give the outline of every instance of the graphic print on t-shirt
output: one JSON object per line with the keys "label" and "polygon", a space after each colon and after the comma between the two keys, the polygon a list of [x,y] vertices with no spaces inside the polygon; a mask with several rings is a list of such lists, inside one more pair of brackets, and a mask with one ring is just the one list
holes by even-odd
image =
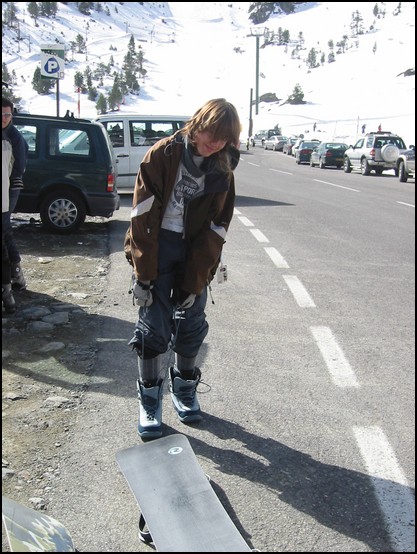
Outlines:
{"label": "graphic print on t-shirt", "polygon": [[163,218],[162,226],[163,228],[179,232],[183,232],[183,218],[186,206],[197,194],[203,191],[204,187],[204,175],[200,177],[194,177],[187,171],[182,163],[179,168],[177,182],[174,187]]}
{"label": "graphic print on t-shirt", "polygon": [[172,204],[172,208],[175,208],[179,211],[183,211],[187,204],[202,187],[203,181],[203,177],[197,179],[192,176],[182,167],[182,172],[181,176],[179,180],[176,184],[173,191],[173,195],[171,199]]}

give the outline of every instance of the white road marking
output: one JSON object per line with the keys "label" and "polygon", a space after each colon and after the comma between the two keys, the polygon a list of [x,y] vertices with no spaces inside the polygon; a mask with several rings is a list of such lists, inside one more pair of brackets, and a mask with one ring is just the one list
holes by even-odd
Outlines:
{"label": "white road marking", "polygon": [[376,426],[368,427],[354,427],[353,431],[366,466],[371,478],[371,482],[390,534],[393,548],[397,552],[415,552],[415,503],[414,496],[403,472],[397,461],[395,454],[382,430]]}
{"label": "white road marking", "polygon": [[250,231],[256,239],[260,242],[269,242],[269,240],[267,238],[260,230],[256,229],[250,229]]}
{"label": "white road marking", "polygon": [[397,203],[407,206],[415,208],[415,205],[409,204],[404,202],[398,201],[397,202]]}
{"label": "white road marking", "polygon": [[277,268],[289,268],[289,266],[285,259],[282,256],[274,247],[264,247],[265,250]]}
{"label": "white road marking", "polygon": [[360,386],[355,374],[349,363],[345,357],[343,352],[329,328],[324,326],[310,327],[310,329],[327,366],[334,383],[340,387],[358,387]]}
{"label": "white road marking", "polygon": [[236,208],[234,208],[234,215],[239,215],[242,213]]}
{"label": "white road marking", "polygon": [[239,216],[238,218],[245,226],[250,227],[254,226],[254,225],[247,217],[243,216]]}
{"label": "white road marking", "polygon": [[332,183],[326,182],[327,181],[323,181],[316,179],[312,179],[316,182],[325,184],[336,187],[341,188],[348,190],[350,190],[356,192],[360,192],[359,190],[343,186]]}
{"label": "white road marking", "polygon": [[249,165],[252,165],[256,167],[260,167],[260,165],[258,164],[256,164],[252,162],[248,162]]}
{"label": "white road marking", "polygon": [[293,175],[293,173],[280,170],[272,168],[269,168],[269,170],[285,174],[289,175]]}
{"label": "white road marking", "polygon": [[283,277],[286,282],[296,301],[300,307],[317,307],[305,288],[297,277],[293,275],[283,275]]}

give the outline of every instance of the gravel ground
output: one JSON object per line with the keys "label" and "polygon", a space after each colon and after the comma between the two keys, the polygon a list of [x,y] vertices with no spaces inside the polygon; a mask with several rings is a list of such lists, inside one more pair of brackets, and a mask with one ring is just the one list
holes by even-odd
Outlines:
{"label": "gravel ground", "polygon": [[[105,296],[105,281],[109,268],[107,220],[100,218],[89,218],[76,234],[65,236],[49,234],[42,227],[39,221],[28,215],[16,214],[13,224],[15,236],[22,256],[22,264],[28,289],[14,293],[18,309],[14,315],[2,314],[2,336],[3,340],[2,359],[2,458],[3,478],[2,494],[33,508],[48,511],[48,492],[58,478],[63,461],[60,447],[65,441],[79,411],[83,409],[83,396],[88,386],[96,352],[94,337],[98,335],[99,318],[95,317]],[[3,551],[9,551],[3,535]],[[72,383],[71,389],[62,384]]]}

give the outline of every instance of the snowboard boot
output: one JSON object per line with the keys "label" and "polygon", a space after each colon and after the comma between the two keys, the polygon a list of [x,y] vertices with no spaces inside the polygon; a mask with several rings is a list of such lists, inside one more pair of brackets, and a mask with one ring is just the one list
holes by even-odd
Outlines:
{"label": "snowboard boot", "polygon": [[11,284],[2,284],[2,300],[3,306],[6,312],[6,313],[11,314],[15,312],[16,310],[16,305],[11,286]]}
{"label": "snowboard boot", "polygon": [[173,367],[169,368],[170,390],[171,396],[174,407],[181,422],[186,423],[191,423],[200,421],[202,418],[200,407],[198,402],[196,389],[201,377],[201,372],[198,368],[194,368],[193,374],[193,378],[189,379],[184,379],[178,371]]}
{"label": "snowboard boot", "polygon": [[13,289],[18,290],[22,290],[26,289],[26,283],[22,269],[20,263],[12,263],[11,270],[11,284]]}
{"label": "snowboard boot", "polygon": [[137,380],[137,386],[139,402],[139,414],[138,433],[142,439],[152,439],[162,437],[162,399],[163,381],[159,381],[155,386],[146,387]]}

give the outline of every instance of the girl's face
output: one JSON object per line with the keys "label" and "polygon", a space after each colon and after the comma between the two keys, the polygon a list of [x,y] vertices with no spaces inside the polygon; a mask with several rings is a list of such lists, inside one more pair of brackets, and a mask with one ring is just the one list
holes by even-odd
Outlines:
{"label": "girl's face", "polygon": [[7,107],[2,107],[2,129],[6,128],[9,124],[11,121],[12,117],[12,113],[11,108]]}
{"label": "girl's face", "polygon": [[198,155],[204,157],[208,157],[218,152],[223,149],[227,142],[227,140],[222,139],[217,141],[213,140],[213,135],[208,131],[203,131],[195,134],[195,138],[194,145],[197,151]]}

